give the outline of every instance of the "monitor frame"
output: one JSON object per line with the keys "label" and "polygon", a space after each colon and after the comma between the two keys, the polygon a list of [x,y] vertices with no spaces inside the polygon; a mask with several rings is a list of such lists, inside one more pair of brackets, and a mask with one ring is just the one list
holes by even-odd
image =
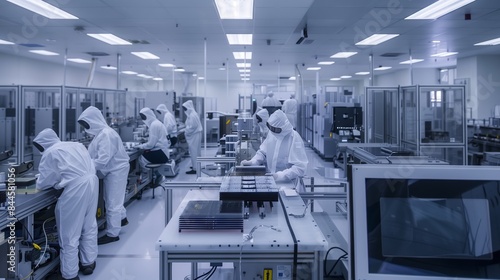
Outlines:
{"label": "monitor frame", "polygon": [[399,280],[403,278],[409,280],[454,280],[458,279],[477,280],[484,280],[488,278],[463,278],[451,277],[431,276],[370,273],[368,269],[368,245],[366,191],[366,179],[433,179],[440,180],[444,179],[457,180],[500,181],[500,168],[493,166],[463,166],[441,165],[437,166],[423,165],[387,165],[365,164],[349,165],[348,174],[349,186],[348,190],[349,206],[349,236],[350,240],[349,245],[349,280]]}

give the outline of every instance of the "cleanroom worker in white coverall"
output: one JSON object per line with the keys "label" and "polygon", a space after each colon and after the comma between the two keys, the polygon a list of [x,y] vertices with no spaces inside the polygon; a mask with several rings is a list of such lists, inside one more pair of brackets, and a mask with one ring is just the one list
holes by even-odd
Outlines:
{"label": "cleanroom worker in white coverall", "polygon": [[273,175],[275,181],[288,181],[297,179],[305,175],[307,167],[308,161],[303,141],[301,137],[292,127],[285,114],[280,110],[276,110],[269,118],[267,125],[269,129],[269,133],[266,139],[260,146],[254,157],[249,160],[242,160],[241,165],[261,165],[265,163],[267,167],[267,171]]}
{"label": "cleanroom worker in white coverall", "polygon": [[171,147],[175,145],[177,142],[177,124],[174,116],[170,111],[165,104],[161,104],[157,106],[156,110],[158,114],[163,117],[163,123],[165,127],[167,132],[167,136],[169,139],[171,143]]}
{"label": "cleanroom worker in white coverall", "polygon": [[93,273],[98,252],[97,243],[97,227],[96,216],[98,197],[98,180],[93,162],[87,150],[83,144],[75,142],[62,142],[52,129],[44,129],[37,135],[33,141],[34,146],[41,152],[42,156],[38,169],[39,173],[36,185],[37,190],[53,188],[63,190],[56,204],[55,213],[60,249],[60,261],[61,273],[47,279],[79,279],[78,275],[79,269],[86,275]]}
{"label": "cleanroom worker in white coverall", "polygon": [[185,129],[185,134],[186,140],[188,144],[189,153],[191,158],[191,170],[187,171],[186,174],[196,174],[196,167],[197,157],[201,156],[201,147],[202,125],[198,113],[195,111],[193,103],[190,99],[182,104],[182,106],[186,114]]}
{"label": "cleanroom worker in white coverall", "polygon": [[260,133],[261,137],[266,138],[269,130],[267,126],[267,122],[269,118],[269,114],[267,110],[266,109],[262,109],[258,111],[255,116],[257,120],[257,124],[260,129]]}
{"label": "cleanroom worker in white coverall", "polygon": [[[170,162],[168,157],[169,153],[170,142],[167,137],[167,133],[165,127],[157,118],[155,114],[151,109],[146,107],[140,110],[140,115],[145,124],[148,126],[148,134],[149,132],[148,142],[138,145],[137,148],[145,150],[144,151],[141,158],[141,164],[143,168],[147,163],[161,164]],[[160,179],[163,176],[159,176]]]}
{"label": "cleanroom worker in white coverall", "polygon": [[298,107],[297,101],[295,98],[295,94],[291,94],[289,99],[285,100],[282,107],[282,110],[286,115],[288,119],[292,125],[294,129],[296,128],[297,120],[297,105]]}
{"label": "cleanroom worker in white coverall", "polygon": [[119,235],[122,226],[128,224],[126,213],[124,206],[124,199],[127,185],[128,173],[130,169],[129,158],[119,134],[114,130],[108,126],[100,110],[92,105],[82,112],[77,122],[84,127],[86,133],[95,136],[87,148],[97,170],[98,177],[103,180],[103,190],[106,212],[107,229],[106,234],[98,239],[98,245],[105,244],[119,240]]}
{"label": "cleanroom worker in white coverall", "polygon": [[267,95],[267,97],[261,102],[261,106],[262,108],[269,107],[281,107],[282,105],[280,101],[274,97],[274,93],[273,92],[269,92]]}

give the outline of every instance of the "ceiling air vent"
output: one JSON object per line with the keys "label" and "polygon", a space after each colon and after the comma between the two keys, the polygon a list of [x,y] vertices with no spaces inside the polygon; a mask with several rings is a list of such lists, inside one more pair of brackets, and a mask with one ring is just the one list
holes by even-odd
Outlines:
{"label": "ceiling air vent", "polygon": [[98,56],[109,56],[109,54],[104,52],[86,52],[86,54],[90,54],[89,55],[97,57]]}
{"label": "ceiling air vent", "polygon": [[279,79],[282,80],[288,80],[291,78],[288,76],[280,76]]}
{"label": "ceiling air vent", "polygon": [[383,57],[387,57],[391,58],[398,57],[402,55],[404,55],[404,53],[385,53],[379,56]]}
{"label": "ceiling air vent", "polygon": [[307,45],[311,44],[315,41],[312,39],[307,39],[305,40],[304,40],[302,44]]}
{"label": "ceiling air vent", "polygon": [[45,46],[43,45],[31,43],[25,43],[21,44],[18,44],[25,47],[34,48],[44,48]]}

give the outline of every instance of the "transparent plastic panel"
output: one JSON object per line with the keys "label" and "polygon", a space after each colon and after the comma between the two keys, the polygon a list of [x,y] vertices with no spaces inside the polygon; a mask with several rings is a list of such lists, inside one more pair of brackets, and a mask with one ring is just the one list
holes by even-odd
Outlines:
{"label": "transparent plastic panel", "polygon": [[17,156],[16,146],[17,148],[16,129],[17,125],[16,120],[16,114],[17,110],[16,97],[18,94],[18,87],[0,87],[0,131],[3,131],[0,134],[0,151],[4,151],[11,150],[13,154],[10,159],[15,159]]}
{"label": "transparent plastic panel", "polygon": [[365,113],[367,114],[366,118],[367,122],[366,124],[367,134],[365,141],[368,143],[383,143],[398,144],[398,120],[399,116],[398,111],[398,88],[382,88],[378,89],[374,88],[367,88],[367,107]]}
{"label": "transparent plastic panel", "polygon": [[465,149],[462,147],[441,147],[433,146],[431,147],[421,147],[421,153],[427,156],[447,162],[451,165],[463,165],[465,160]]}
{"label": "transparent plastic panel", "polygon": [[418,117],[417,106],[417,87],[406,87],[402,89],[402,93],[401,97],[402,107],[401,116],[402,120],[401,143],[409,143],[416,144],[417,136],[417,121]]}

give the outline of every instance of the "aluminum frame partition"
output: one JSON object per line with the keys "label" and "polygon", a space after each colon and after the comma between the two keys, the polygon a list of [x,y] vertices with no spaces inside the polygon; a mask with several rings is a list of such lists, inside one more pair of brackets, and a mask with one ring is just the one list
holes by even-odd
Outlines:
{"label": "aluminum frame partition", "polygon": [[[364,127],[364,143],[387,143],[396,145],[400,145],[400,134],[401,120],[399,96],[399,87],[366,87],[365,90]],[[375,122],[382,120],[383,123],[382,132],[381,136],[378,132],[379,130]],[[395,112],[391,110],[392,111],[387,112],[387,108],[395,109]],[[390,121],[396,120],[395,125]],[[396,131],[392,131],[391,126]],[[390,115],[390,119],[386,118]]]}

